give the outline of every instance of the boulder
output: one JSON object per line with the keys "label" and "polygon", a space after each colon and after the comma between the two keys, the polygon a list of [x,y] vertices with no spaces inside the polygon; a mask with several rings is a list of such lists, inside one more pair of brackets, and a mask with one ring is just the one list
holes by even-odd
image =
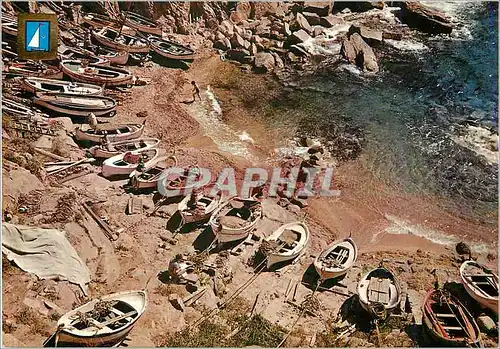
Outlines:
{"label": "boulder", "polygon": [[223,21],[222,21],[219,27],[219,31],[224,34],[228,38],[233,36],[234,32],[234,26],[230,21],[226,20],[225,20]]}
{"label": "boulder", "polygon": [[263,25],[258,25],[260,26],[256,27],[254,31],[253,30],[254,35],[258,35],[262,37],[269,37],[270,35],[270,27]]}
{"label": "boulder", "polygon": [[355,63],[359,67],[363,69],[363,71],[377,73],[379,69],[375,54],[372,49],[363,39],[358,33],[354,33],[350,38],[344,40],[342,44],[341,53],[350,63]]}
{"label": "boulder", "polygon": [[365,41],[369,44],[373,46],[373,45],[377,45],[381,43],[383,38],[382,36],[382,32],[371,29],[364,26],[355,25],[351,25],[349,29],[349,35],[352,35],[354,33],[358,33],[363,39]]}
{"label": "boulder", "polygon": [[324,27],[320,26],[314,26],[313,29],[313,36],[316,37],[324,33],[325,29]]}
{"label": "boulder", "polygon": [[284,67],[284,63],[280,56],[275,52],[271,52],[272,56],[273,55],[275,62],[275,68],[279,69],[283,69]]}
{"label": "boulder", "polygon": [[321,17],[318,14],[314,13],[307,12],[303,12],[302,14],[306,19],[310,25],[314,26],[315,25],[319,25]]}
{"label": "boulder", "polygon": [[298,29],[302,29],[309,33],[313,32],[312,31],[312,28],[308,21],[307,20],[301,13],[297,13],[295,21],[296,21],[296,26],[298,26],[297,30]]}
{"label": "boulder", "polygon": [[270,15],[281,15],[287,12],[292,5],[293,4],[281,2],[251,2],[251,18],[259,19],[262,17]]}
{"label": "boulder", "polygon": [[224,50],[224,51],[229,50],[232,48],[231,44],[228,38],[223,38],[225,39],[215,41],[213,47],[217,49]]}
{"label": "boulder", "polygon": [[291,32],[289,23],[285,22],[282,28],[281,33],[288,37],[289,36],[292,34],[292,30]]}
{"label": "boulder", "polygon": [[417,29],[427,33],[434,34],[444,33],[447,34],[451,33],[453,29],[450,19],[446,17],[443,13],[433,8],[424,5],[418,2],[403,2],[401,5],[401,10],[400,14],[402,22],[408,25],[409,27]]}
{"label": "boulder", "polygon": [[245,46],[245,41],[239,34],[235,33],[234,33],[230,41],[231,43],[232,48],[244,48]]}
{"label": "boulder", "polygon": [[233,60],[239,61],[243,60],[245,56],[250,56],[250,55],[249,51],[241,48],[237,48],[239,49],[231,49],[226,52],[226,56],[230,59],[234,59]]}
{"label": "boulder", "polygon": [[326,28],[330,28],[336,25],[343,23],[345,21],[341,18],[333,15],[327,15],[329,16],[321,17],[320,20],[320,25]]}
{"label": "boulder", "polygon": [[242,1],[237,4],[235,10],[231,12],[230,18],[232,22],[238,24],[249,19],[251,12],[251,7],[250,3]]}
{"label": "boulder", "polygon": [[250,49],[251,45],[251,43],[249,41],[245,40],[244,41],[243,47],[248,50]]}
{"label": "boulder", "polygon": [[53,140],[54,137],[46,135],[43,135],[37,139],[33,144],[34,147],[41,148],[45,149],[52,150]]}
{"label": "boulder", "polygon": [[263,39],[261,37],[257,35],[254,35],[252,36],[250,41],[256,43],[256,44],[261,43],[262,43]]}
{"label": "boulder", "polygon": [[299,43],[302,43],[311,38],[310,36],[305,30],[301,29],[301,30],[296,31],[291,34],[288,39],[288,43],[292,45]]}
{"label": "boulder", "polygon": [[250,47],[250,51],[249,49],[251,55],[254,56],[256,55],[258,51],[257,47],[255,43],[251,43]]}
{"label": "boulder", "polygon": [[235,25],[234,28],[234,33],[239,35],[241,36],[243,34],[244,30],[243,28],[237,25]]}
{"label": "boulder", "polygon": [[273,71],[275,66],[275,61],[274,57],[271,53],[265,52],[258,52],[255,56],[254,67],[256,72],[262,73],[269,72]]}
{"label": "boulder", "polygon": [[304,2],[304,7],[303,11],[305,12],[309,12],[314,13],[320,16],[326,16],[331,12],[334,2],[332,1],[316,2],[311,2],[308,1]]}

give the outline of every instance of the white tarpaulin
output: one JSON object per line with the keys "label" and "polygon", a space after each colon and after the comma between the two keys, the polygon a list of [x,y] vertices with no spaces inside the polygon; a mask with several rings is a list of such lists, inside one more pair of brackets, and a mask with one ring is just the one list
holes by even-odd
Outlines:
{"label": "white tarpaulin", "polygon": [[8,260],[13,261],[22,269],[27,272],[32,273],[43,279],[51,279],[66,280],[80,286],[86,295],[87,293],[87,285],[90,281],[90,271],[66,238],[64,232],[53,229],[43,229],[41,228],[3,223],[2,236],[2,251],[6,256]]}

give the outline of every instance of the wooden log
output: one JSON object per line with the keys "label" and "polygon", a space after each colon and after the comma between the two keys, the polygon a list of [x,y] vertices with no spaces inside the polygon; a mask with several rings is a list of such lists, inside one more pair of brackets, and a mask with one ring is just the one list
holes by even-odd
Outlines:
{"label": "wooden log", "polygon": [[66,182],[74,179],[79,178],[91,173],[92,172],[88,169],[85,169],[81,172],[69,175],[58,181],[57,182],[57,183],[62,184]]}
{"label": "wooden log", "polygon": [[68,159],[61,156],[55,154],[39,148],[37,148],[35,146],[34,150],[39,153],[43,155],[45,155],[54,159],[62,161],[68,161]]}
{"label": "wooden log", "polygon": [[54,175],[55,174],[63,171],[68,169],[79,165],[84,163],[93,162],[96,160],[92,158],[85,158],[81,160],[75,162],[70,165],[66,166],[62,168],[51,172],[50,175]]}
{"label": "wooden log", "polygon": [[207,288],[206,287],[202,287],[204,288],[201,288],[195,292],[193,294],[189,295],[183,299],[184,306],[189,306],[197,300],[206,292]]}
{"label": "wooden log", "polygon": [[89,207],[87,203],[83,202],[82,205],[84,208],[96,222],[102,229],[107,238],[113,241],[113,232],[109,226]]}

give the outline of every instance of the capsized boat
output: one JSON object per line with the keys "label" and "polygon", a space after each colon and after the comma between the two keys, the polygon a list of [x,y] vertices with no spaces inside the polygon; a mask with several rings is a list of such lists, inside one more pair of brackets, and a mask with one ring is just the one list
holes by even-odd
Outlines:
{"label": "capsized boat", "polygon": [[195,52],[189,48],[174,42],[165,40],[161,38],[153,36],[149,36],[148,39],[152,50],[158,54],[169,59],[180,60],[191,60],[195,58]]}
{"label": "capsized boat", "polygon": [[276,264],[292,260],[299,256],[307,246],[310,234],[309,229],[305,223],[301,222],[294,222],[292,223],[284,224],[275,231],[268,237],[266,238],[264,243],[268,245],[267,260],[267,269]]}
{"label": "capsized boat", "polygon": [[379,267],[368,272],[359,282],[357,286],[357,290],[361,306],[374,318],[384,318],[399,306],[401,299],[401,290],[399,282],[395,275],[390,271],[383,267]]}
{"label": "capsized boat", "polygon": [[331,244],[317,256],[314,262],[314,266],[317,272],[320,276],[320,280],[325,280],[338,277],[344,275],[354,264],[357,258],[357,247],[353,240],[349,237],[344,239],[335,241]]}
{"label": "capsized boat", "polygon": [[115,86],[130,85],[134,76],[126,70],[114,67],[106,67],[90,64],[86,67],[82,66],[81,61],[75,60],[62,60],[61,65],[62,71],[68,76],[75,81],[100,85]]}
{"label": "capsized boat", "polygon": [[97,31],[92,31],[92,36],[101,44],[116,50],[122,51],[126,51],[130,53],[149,52],[149,43],[144,39],[137,37],[128,35],[107,27]]}
{"label": "capsized boat", "polygon": [[27,61],[23,62],[4,64],[3,69],[5,73],[30,77],[39,77],[51,79],[63,79],[63,72],[60,68],[48,65],[38,62],[31,61]]}
{"label": "capsized boat", "polygon": [[124,340],[135,324],[145,311],[147,304],[147,294],[143,291],[129,291],[111,294],[91,301],[63,315],[58,321],[58,328],[56,332],[50,339],[54,340],[54,346],[59,347],[67,346],[76,347],[80,346],[91,347],[101,347],[112,346],[117,344]]}
{"label": "capsized boat", "polygon": [[35,94],[41,92],[50,93],[48,92],[57,93],[63,93],[67,95],[102,95],[103,91],[102,87],[96,85],[80,83],[49,79],[40,78],[32,77],[27,77],[23,79],[21,87],[25,90],[31,92]]}
{"label": "capsized boat", "polygon": [[105,138],[106,138],[108,142],[115,142],[134,139],[139,138],[142,134],[144,130],[144,123],[142,124],[129,124],[114,126],[102,125],[98,125],[97,129],[93,129],[88,125],[84,125],[80,128],[76,129],[75,136],[77,140],[84,141],[88,141],[96,143],[102,143]]}
{"label": "capsized boat", "polygon": [[177,159],[172,155],[165,157],[160,157],[153,161],[146,167],[140,171],[136,170],[131,173],[129,177],[130,179],[130,184],[132,188],[137,190],[144,189],[156,188],[159,180],[162,174],[167,168],[171,167],[175,167],[177,164]]}
{"label": "capsized boat", "polygon": [[422,321],[425,328],[433,339],[445,346],[457,346],[461,347],[476,346],[480,345],[481,334],[478,326],[473,317],[465,307],[453,296],[447,292],[442,290],[432,290],[427,294],[422,307]]}
{"label": "capsized boat", "polygon": [[106,144],[102,144],[91,147],[89,151],[94,158],[109,158],[120,154],[129,151],[139,150],[151,148],[156,148],[160,142],[159,139],[153,138],[138,138],[136,139],[119,141]]}
{"label": "capsized boat", "polygon": [[460,268],[460,274],[464,287],[469,295],[479,303],[482,307],[489,308],[498,315],[499,285],[499,280],[498,275],[494,274],[492,270],[474,261],[469,260],[463,263]]}
{"label": "capsized boat", "polygon": [[217,195],[215,198],[201,193],[197,193],[193,192],[192,194],[185,197],[178,205],[178,210],[181,216],[183,224],[187,224],[204,222],[210,218],[212,214],[219,205],[221,201],[221,195]]}
{"label": "capsized boat", "polygon": [[34,104],[44,107],[52,111],[65,114],[72,116],[86,117],[90,112],[100,117],[107,116],[113,117],[116,113],[116,101],[112,98],[101,96],[92,96],[70,95],[58,93],[47,93],[35,97],[33,101]]}
{"label": "capsized boat", "polygon": [[219,243],[235,241],[246,238],[255,227],[262,217],[263,214],[261,202],[252,198],[247,199],[238,197],[233,197],[222,204],[214,211],[209,221],[209,223],[216,238]]}
{"label": "capsized boat", "polygon": [[122,13],[125,19],[125,24],[132,28],[144,33],[148,33],[161,36],[163,31],[153,22],[147,18],[133,12],[127,11],[123,11]]}
{"label": "capsized boat", "polygon": [[142,160],[144,167],[148,167],[157,157],[159,153],[158,149],[152,148],[149,149],[139,150],[125,153],[114,156],[104,161],[102,167],[102,175],[106,177],[130,175],[138,166]]}

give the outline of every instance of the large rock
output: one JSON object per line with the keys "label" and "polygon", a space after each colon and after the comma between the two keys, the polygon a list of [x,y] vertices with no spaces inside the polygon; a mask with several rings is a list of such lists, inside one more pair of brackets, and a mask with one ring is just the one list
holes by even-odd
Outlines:
{"label": "large rock", "polygon": [[364,26],[356,25],[352,25],[349,29],[349,35],[356,33],[360,34],[360,35],[368,44],[373,45],[377,45],[381,43],[383,38],[382,32],[371,29]]}
{"label": "large rock", "polygon": [[230,42],[229,39],[224,37],[222,40],[218,40],[214,42],[214,48],[226,51],[226,50],[230,50],[232,47]]}
{"label": "large rock", "polygon": [[488,333],[493,332],[496,330],[496,326],[495,321],[492,320],[492,318],[484,314],[483,314],[477,318],[477,323],[483,332],[484,332]]}
{"label": "large rock", "polygon": [[311,26],[318,25],[320,24],[320,20],[321,18],[318,14],[309,12],[303,12],[302,14],[306,19]]}
{"label": "large rock", "polygon": [[302,43],[311,38],[310,36],[305,30],[301,29],[301,30],[296,31],[291,34],[288,39],[288,43],[291,45],[297,44],[298,43]]}
{"label": "large rock", "polygon": [[320,16],[327,16],[331,11],[334,3],[333,1],[315,2],[309,1],[305,1],[304,4],[304,12],[309,12],[318,14]]}
{"label": "large rock", "polygon": [[297,13],[295,21],[296,21],[296,25],[294,25],[299,27],[297,28],[293,28],[296,29],[302,29],[309,33],[313,32],[312,31],[312,28],[308,21],[307,20],[301,13]]}
{"label": "large rock", "polygon": [[284,63],[280,56],[275,52],[271,52],[272,56],[273,55],[275,62],[275,68],[279,69],[283,69],[284,67]]}
{"label": "large rock", "polygon": [[401,20],[410,27],[418,29],[424,32],[435,34],[444,33],[448,34],[452,32],[453,27],[449,19],[441,12],[435,9],[426,6],[418,2],[403,2],[401,5]]}
{"label": "large rock", "polygon": [[275,62],[274,56],[270,53],[266,52],[260,52],[255,55],[255,59],[254,64],[255,71],[261,73],[270,72],[274,70]]}
{"label": "large rock", "polygon": [[288,37],[289,36],[293,33],[292,32],[290,29],[289,23],[287,22],[285,22],[282,28],[282,34],[283,34]]}
{"label": "large rock", "polygon": [[362,38],[358,33],[355,33],[348,38],[349,39],[344,39],[341,50],[342,55],[351,63],[355,63],[359,67],[363,69],[363,71],[375,73],[379,71],[379,69],[376,57],[372,49]]}
{"label": "large rock", "polygon": [[226,20],[222,21],[219,27],[219,31],[229,38],[233,36],[234,32],[234,26],[230,21]]}
{"label": "large rock", "polygon": [[325,29],[324,27],[316,25],[316,26],[313,27],[313,36],[316,37],[324,33]]}
{"label": "large rock", "polygon": [[332,15],[327,15],[329,16],[321,17],[320,20],[320,25],[326,28],[330,28],[334,26],[345,22],[344,21],[342,18]]}
{"label": "large rock", "polygon": [[288,3],[278,2],[251,2],[251,13],[250,18],[259,19],[262,17],[270,15],[281,15],[288,11],[292,4]]}
{"label": "large rock", "polygon": [[235,33],[234,33],[230,41],[231,43],[232,48],[244,48],[245,46],[245,41],[239,34]]}
{"label": "large rock", "polygon": [[249,19],[250,18],[251,10],[251,6],[249,2],[246,2],[242,1],[237,4],[235,10],[231,12],[230,18],[232,22],[238,24]]}
{"label": "large rock", "polygon": [[231,49],[226,52],[226,56],[230,59],[232,59],[238,61],[242,61],[245,57],[246,56],[250,56],[250,52],[249,51],[245,49],[240,48],[238,49]]}

